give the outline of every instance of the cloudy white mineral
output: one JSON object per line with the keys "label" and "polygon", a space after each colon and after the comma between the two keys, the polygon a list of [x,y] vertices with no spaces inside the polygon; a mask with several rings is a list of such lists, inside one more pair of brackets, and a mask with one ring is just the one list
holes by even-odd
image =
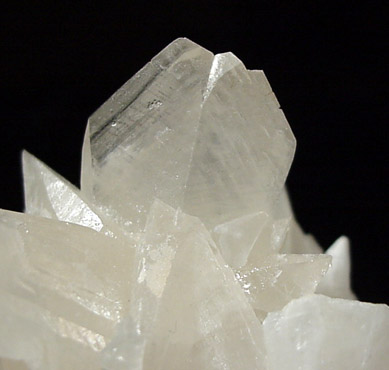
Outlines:
{"label": "cloudy white mineral", "polygon": [[263,72],[246,70],[242,62],[230,52],[216,55],[186,39],[177,39],[158,54],[89,118],[83,147],[81,191],[27,152],[23,153],[25,214],[0,210],[0,369],[210,370],[305,370],[386,369],[389,363],[389,310],[386,305],[357,302],[350,288],[349,241],[341,236],[325,254],[313,237],[304,234],[294,219],[285,188],[285,181],[294,155],[295,139]]}

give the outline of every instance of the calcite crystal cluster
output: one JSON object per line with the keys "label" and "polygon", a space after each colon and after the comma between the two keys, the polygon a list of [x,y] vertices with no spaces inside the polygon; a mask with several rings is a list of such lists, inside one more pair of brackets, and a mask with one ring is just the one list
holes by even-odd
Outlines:
{"label": "calcite crystal cluster", "polygon": [[342,236],[324,253],[313,237],[302,232],[293,215],[284,184],[294,155],[295,139],[263,72],[247,70],[239,59],[230,52],[216,55],[186,39],[177,39],[158,54],[90,117],[85,136],[82,157],[81,191],[27,152],[23,153],[25,214],[0,210],[0,369],[181,370],[304,370],[387,369],[389,348],[389,308],[385,305],[358,302],[350,288],[349,241]]}

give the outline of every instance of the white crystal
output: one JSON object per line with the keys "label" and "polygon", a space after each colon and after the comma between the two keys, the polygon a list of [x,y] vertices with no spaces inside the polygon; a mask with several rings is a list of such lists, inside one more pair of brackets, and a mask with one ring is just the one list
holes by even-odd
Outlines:
{"label": "white crystal", "polygon": [[100,232],[103,227],[103,223],[99,216],[90,208],[79,193],[79,190],[32,155],[26,151],[23,151],[22,162],[23,160],[23,171],[25,202],[25,213],[74,223],[88,227]]}
{"label": "white crystal", "polygon": [[258,318],[264,318],[268,312],[277,311],[287,304],[289,301],[307,294],[315,292],[316,287],[328,270],[331,260],[328,256],[320,254],[316,255],[291,254],[287,255],[277,255],[271,255],[260,261],[259,260],[255,266],[247,264],[244,268],[236,270],[236,276],[257,314]]}
{"label": "white crystal", "polygon": [[116,93],[89,120],[90,153],[84,151],[83,169],[92,177],[81,182],[86,186],[81,190],[104,209],[108,209],[115,214],[118,222],[125,220],[137,220],[131,225],[134,232],[143,229],[152,200],[157,198],[176,208],[180,207],[186,213],[200,217],[210,231],[220,232],[220,225],[239,219],[234,226],[243,235],[248,235],[249,240],[239,240],[233,249],[242,244],[249,244],[257,228],[247,216],[263,211],[268,211],[281,191],[293,157],[295,140],[262,71],[249,72],[233,54],[229,53],[214,56],[208,51],[185,39],[178,39],[167,47]]}
{"label": "white crystal", "polygon": [[[259,237],[264,233],[264,229],[267,224],[269,216],[264,212],[258,212],[258,213],[247,215],[219,225],[214,228],[214,237],[225,260],[231,267],[235,267],[237,268],[246,265],[248,256],[258,241]],[[258,248],[262,250],[259,246]]]}
{"label": "white crystal", "polygon": [[143,361],[145,342],[145,337],[139,331],[131,316],[128,316],[117,326],[115,335],[102,353],[102,365],[104,369],[117,370],[143,370]]}
{"label": "white crystal", "polygon": [[140,236],[127,233],[117,225],[109,221],[109,217],[103,214],[93,205],[86,200],[81,191],[27,151],[23,151],[22,157],[25,201],[25,213],[29,214],[72,223],[91,228],[104,234],[116,238],[122,238],[124,242],[135,242]]}
{"label": "white crystal", "polygon": [[289,303],[282,311],[270,313],[263,323],[267,353],[268,370],[342,370],[346,369],[379,370],[387,368],[389,361],[389,307],[382,304],[372,304],[340,299],[334,299],[319,295],[308,295]]}
{"label": "white crystal", "polygon": [[292,253],[307,254],[322,253],[322,249],[317,242],[313,236],[309,234],[305,234],[297,222],[294,216],[286,188],[285,187],[276,206],[274,209],[274,213],[276,218],[289,219],[290,221],[287,234],[281,249],[283,253]]}
{"label": "white crystal", "polygon": [[305,234],[295,219],[284,183],[294,154],[295,140],[276,99],[262,71],[248,71],[233,53],[214,54],[186,39],[178,39],[168,46],[112,96],[89,120],[83,144],[81,186],[79,190],[29,153],[22,153],[26,214],[0,211],[0,370],[44,369],[51,370],[86,369],[99,370],[248,370],[384,369],[388,361],[389,307],[357,302],[350,286],[350,259],[348,238],[342,236],[324,253],[312,235]]}
{"label": "white crystal", "polygon": [[332,246],[326,251],[326,254],[332,256],[332,267],[320,283],[317,289],[317,293],[325,294],[325,295],[336,298],[354,299],[356,298],[351,289],[350,276],[350,243],[348,237],[342,236],[336,240]]}
{"label": "white crystal", "polygon": [[0,356],[27,362],[34,369],[62,369],[81,368],[96,369],[98,365],[98,353],[113,333],[115,325],[128,311],[134,249],[128,245],[90,229],[67,223],[0,210],[1,257],[0,262],[0,285],[1,297],[0,310],[3,318],[0,325],[1,338],[0,343]]}
{"label": "white crystal", "polygon": [[[158,201],[152,207],[147,223],[139,276],[140,288],[135,316],[142,334],[148,337],[145,352],[144,369],[198,369],[206,367],[212,369],[223,369],[228,364],[229,368],[259,369],[263,368],[265,358],[261,326],[233,275],[232,271],[225,265],[207,230],[198,219],[184,214]],[[125,342],[126,337],[120,339],[120,332],[118,342]],[[134,335],[133,331],[128,334],[130,338]],[[238,342],[240,350],[236,351]]]}

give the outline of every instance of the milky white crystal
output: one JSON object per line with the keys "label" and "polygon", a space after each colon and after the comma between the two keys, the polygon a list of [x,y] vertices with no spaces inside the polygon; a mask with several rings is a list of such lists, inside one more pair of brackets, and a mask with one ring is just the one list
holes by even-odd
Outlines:
{"label": "milky white crystal", "polygon": [[1,312],[0,329],[0,356],[26,361],[33,369],[62,369],[77,368],[94,369],[99,367],[98,353],[106,346],[105,338],[112,335],[116,323],[122,319],[128,312],[134,249],[132,245],[96,232],[92,229],[68,223],[6,211],[0,211],[1,252],[0,267]]}
{"label": "milky white crystal", "polygon": [[90,117],[85,134],[82,155],[81,191],[28,152],[22,152],[25,199],[25,214],[0,210],[0,370],[34,369],[175,370],[252,370],[385,369],[389,361],[389,311],[387,306],[358,302],[350,287],[350,247],[347,237],[340,237],[325,253],[313,237],[304,233],[294,217],[285,185],[295,148],[295,139],[263,72],[247,70],[233,53],[214,54],[187,39],[177,39],[163,50],[121,88]]}
{"label": "milky white crystal", "polygon": [[[89,130],[90,146],[84,148],[83,170],[91,177],[82,181],[82,189],[95,204],[112,213],[117,220],[134,220],[129,229],[136,231],[143,228],[153,199],[158,198],[173,207],[179,207],[186,213],[198,216],[212,232],[226,222],[238,222],[237,232],[247,236],[256,228],[246,216],[269,209],[272,203],[279,197],[292,160],[295,147],[294,137],[262,71],[247,71],[242,62],[230,53],[215,55],[186,39],[179,39],[160,53],[128,82],[109,100],[89,118]],[[236,243],[246,244],[244,237]]]}
{"label": "milky white crystal", "polygon": [[268,363],[268,370],[315,370],[372,369],[383,370],[387,368],[389,347],[388,338],[389,333],[388,306],[381,304],[373,304],[341,299],[335,299],[319,295],[308,295],[291,302],[281,311],[270,313],[263,323]]}
{"label": "milky white crystal", "polygon": [[103,222],[96,212],[90,208],[88,204],[82,199],[82,195],[79,190],[32,155],[26,151],[23,151],[22,156],[24,184],[25,206],[25,213],[74,223],[91,228],[97,231],[101,231],[104,226]]}
{"label": "milky white crystal", "polygon": [[314,293],[318,283],[323,277],[327,271],[331,260],[328,256],[321,254],[316,255],[302,254],[275,254],[261,260],[258,260],[256,264],[248,264],[243,268],[236,270],[236,277],[246,294],[249,301],[256,311],[258,317],[264,318],[267,313],[280,309],[293,298],[297,298],[306,294]]}
{"label": "milky white crystal", "polygon": [[351,289],[350,282],[350,243],[348,237],[342,236],[336,240],[332,246],[325,252],[332,257],[332,267],[324,277],[318,287],[317,292],[335,298],[341,298],[354,299],[356,298]]}
{"label": "milky white crystal", "polygon": [[[265,356],[263,349],[262,328],[231,270],[226,266],[208,232],[201,222],[196,218],[182,213],[158,201],[152,205],[145,231],[145,242],[139,264],[138,282],[141,289],[138,295],[143,305],[135,308],[134,317],[140,328],[141,333],[147,337],[144,366],[148,369],[199,369],[203,367],[221,369],[227,364],[231,368],[263,368]],[[238,343],[241,350],[235,351]]]}

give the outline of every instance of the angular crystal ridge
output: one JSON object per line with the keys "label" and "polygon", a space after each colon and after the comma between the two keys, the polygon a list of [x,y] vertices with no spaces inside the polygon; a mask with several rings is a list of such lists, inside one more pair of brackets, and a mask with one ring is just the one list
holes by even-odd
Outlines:
{"label": "angular crystal ridge", "polygon": [[[264,368],[265,357],[261,326],[231,270],[225,264],[207,230],[198,219],[174,209],[160,201],[156,201],[152,206],[147,222],[145,240],[139,260],[138,289],[133,300],[136,306],[133,317],[141,334],[147,337],[144,353],[144,369],[202,369],[207,363],[208,368],[221,369],[227,365],[231,368],[248,368],[259,369]],[[134,336],[134,331],[120,329],[116,342],[126,343],[126,338]]]}
{"label": "angular crystal ridge", "polygon": [[23,151],[22,156],[23,172],[25,203],[25,213],[73,223],[92,228],[97,231],[101,231],[104,225],[100,218],[82,198],[79,190],[27,151]]}
{"label": "angular crystal ridge", "polygon": [[253,265],[248,264],[243,268],[236,270],[236,277],[240,283],[249,300],[256,312],[258,318],[264,319],[268,312],[276,311],[284,307],[287,303],[296,298],[315,292],[317,286],[329,268],[331,261],[331,256],[320,254],[315,255],[301,254],[278,254],[271,255]]}
{"label": "angular crystal ridge", "polygon": [[325,253],[332,257],[332,266],[321,282],[319,284],[316,292],[322,294],[335,298],[356,299],[356,297],[351,288],[350,275],[351,271],[350,252],[350,242],[348,238],[344,236],[341,236],[331,245]]}
{"label": "angular crystal ridge", "polygon": [[284,183],[294,154],[295,140],[263,71],[248,71],[233,53],[214,54],[189,40],[180,38],[167,46],[90,117],[84,137],[80,190],[26,151],[22,155],[25,198],[25,214],[0,210],[0,370],[48,369],[53,370],[83,369],[98,370],[227,370],[266,370],[383,369],[388,362],[389,310],[387,306],[358,302],[351,289],[349,239],[341,236],[325,253],[313,236],[305,233],[296,221]]}
{"label": "angular crystal ridge", "polygon": [[[0,329],[1,333],[0,356],[8,357],[15,360],[23,360],[35,369],[68,369],[70,364],[76,368],[98,369],[98,352],[105,347],[106,341],[112,336],[115,325],[128,310],[128,298],[130,293],[131,271],[134,250],[131,246],[97,232],[91,229],[63,222],[6,211],[0,211],[0,232],[2,237],[0,267],[0,289],[2,298],[0,308],[2,315],[7,320],[1,320]],[[4,333],[13,333],[5,337]]]}
{"label": "angular crystal ridge", "polygon": [[273,202],[279,197],[294,154],[295,139],[262,71],[247,71],[242,62],[231,53],[215,55],[186,39],[178,39],[168,46],[128,82],[91,116],[85,139],[91,152],[84,151],[83,169],[89,177],[82,180],[82,191],[98,205],[113,212],[117,220],[137,220],[130,225],[133,231],[143,230],[153,198],[157,198],[175,208],[180,207],[185,213],[199,217],[211,232],[219,233],[228,222],[233,223],[239,234],[248,235],[249,240],[239,240],[239,244],[250,245],[257,228],[248,215],[269,211]]}
{"label": "angular crystal ridge", "polygon": [[139,235],[126,233],[120,226],[110,221],[109,216],[101,213],[99,209],[88,201],[79,189],[74,186],[61,176],[27,151],[23,151],[22,156],[24,188],[25,202],[25,213],[71,223],[87,227],[111,237],[118,238],[122,238],[123,242],[129,242],[134,243],[139,239]]}

